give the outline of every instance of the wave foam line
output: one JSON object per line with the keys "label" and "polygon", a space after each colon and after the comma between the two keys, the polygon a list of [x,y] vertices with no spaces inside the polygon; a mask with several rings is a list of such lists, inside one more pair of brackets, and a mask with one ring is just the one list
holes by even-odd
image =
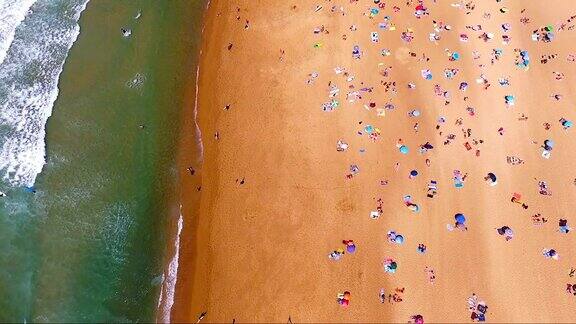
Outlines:
{"label": "wave foam line", "polygon": [[53,106],[59,94],[58,82],[70,50],[80,33],[78,21],[89,0],[73,0],[64,5],[58,1],[38,0],[32,6],[25,17],[17,27],[12,41],[4,59],[0,66],[0,127],[2,131],[0,138],[0,169],[3,179],[13,186],[32,186],[45,164],[46,146],[45,148],[46,123],[52,112]]}
{"label": "wave foam line", "polygon": [[8,50],[14,39],[14,36],[17,28],[25,18],[29,10],[36,0],[0,0],[0,64],[2,64],[7,54]]}
{"label": "wave foam line", "polygon": [[180,239],[184,221],[182,213],[182,205],[180,205],[180,214],[177,226],[177,233],[174,245],[174,255],[169,264],[167,275],[162,277],[166,279],[163,284],[159,300],[159,305],[162,303],[164,294],[166,299],[161,315],[160,320],[161,323],[170,323],[172,307],[174,303],[174,298],[177,280],[179,262]]}
{"label": "wave foam line", "polygon": [[[198,123],[198,117],[197,119],[198,111],[198,105],[199,85],[200,65],[198,64],[196,73],[195,88],[195,94],[194,117],[194,122],[196,131],[197,139],[197,143],[199,150],[199,155],[198,159],[199,163],[203,163],[204,149],[202,135],[202,133]],[[202,50],[200,50],[200,57],[202,53]]]}

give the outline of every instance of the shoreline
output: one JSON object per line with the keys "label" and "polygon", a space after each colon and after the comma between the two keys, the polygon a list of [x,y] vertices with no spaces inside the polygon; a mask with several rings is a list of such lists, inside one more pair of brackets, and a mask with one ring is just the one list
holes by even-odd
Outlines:
{"label": "shoreline", "polygon": [[[197,83],[199,64],[199,59],[201,55],[202,33],[204,26],[204,18],[207,7],[201,3],[202,10],[199,21],[186,24],[190,28],[197,29],[191,34],[198,39],[195,43],[194,48],[187,65],[183,70],[196,70],[196,73],[190,73],[186,78],[183,88],[183,98],[180,116],[180,126],[177,142],[176,165],[178,177],[175,183],[175,211],[166,224],[167,232],[166,251],[163,264],[163,278],[157,306],[156,321],[161,323],[176,322],[173,315],[178,308],[180,295],[180,286],[187,281],[182,278],[182,271],[190,268],[189,264],[194,263],[194,255],[190,261],[187,254],[189,241],[195,236],[188,231],[195,231],[193,221],[199,206],[200,195],[195,188],[201,186],[202,180],[202,172],[203,148],[201,132],[196,122],[197,108]],[[192,177],[189,168],[193,169],[194,174]]]}
{"label": "shoreline", "polygon": [[[201,102],[199,98],[201,81],[200,74],[203,57],[203,49],[207,40],[205,36],[205,29],[211,19],[209,15],[211,1],[207,0],[203,11],[200,30],[200,40],[197,53],[195,57],[195,73],[191,73],[186,89],[184,101],[182,134],[179,146],[178,162],[179,176],[179,193],[184,219],[184,226],[181,234],[180,249],[179,271],[177,275],[177,279],[174,303],[170,311],[172,322],[183,322],[192,317],[189,303],[194,295],[194,290],[199,284],[205,287],[202,282],[198,282],[199,262],[204,256],[198,252],[198,241],[203,238],[202,233],[207,233],[199,230],[200,213],[201,201],[205,195],[200,188],[205,181],[204,165],[207,161],[204,150],[204,139],[202,135],[202,130],[199,120]],[[193,176],[188,168],[195,170]]]}

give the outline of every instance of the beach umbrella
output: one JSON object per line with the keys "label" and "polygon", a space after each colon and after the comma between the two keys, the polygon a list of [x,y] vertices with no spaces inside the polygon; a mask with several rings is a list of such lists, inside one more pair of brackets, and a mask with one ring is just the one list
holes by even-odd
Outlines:
{"label": "beach umbrella", "polygon": [[466,221],[466,219],[464,215],[460,213],[459,213],[454,216],[457,223],[464,224]]}
{"label": "beach umbrella", "polygon": [[414,212],[418,212],[419,210],[419,206],[415,204],[410,204],[409,206],[408,204],[408,209],[409,209]]}
{"label": "beach umbrella", "polygon": [[394,261],[392,261],[389,265],[388,267],[392,270],[396,270],[397,268],[397,263]]}
{"label": "beach umbrella", "polygon": [[353,244],[348,244],[346,248],[347,252],[352,253],[354,253],[356,249],[356,248],[355,244],[351,243]]}
{"label": "beach umbrella", "polygon": [[395,243],[399,244],[403,244],[404,240],[403,236],[401,235],[397,235],[395,238]]}
{"label": "beach umbrella", "polygon": [[371,125],[367,125],[364,130],[365,130],[366,133],[371,134],[374,130],[373,126]]}
{"label": "beach umbrella", "polygon": [[412,112],[410,113],[412,117],[416,117],[420,116],[420,111],[418,110],[412,110],[414,111],[410,111]]}
{"label": "beach umbrella", "polygon": [[412,177],[416,177],[418,174],[418,172],[416,170],[412,170],[410,173],[410,174]]}
{"label": "beach umbrella", "polygon": [[453,53],[452,54],[452,59],[456,61],[459,60],[460,56],[459,53],[455,52]]}
{"label": "beach umbrella", "polygon": [[407,146],[403,145],[402,144],[399,148],[399,151],[403,154],[408,154],[409,150]]}
{"label": "beach umbrella", "polygon": [[562,125],[567,128],[569,128],[573,126],[573,122],[571,121],[566,120],[566,121],[563,122]]}

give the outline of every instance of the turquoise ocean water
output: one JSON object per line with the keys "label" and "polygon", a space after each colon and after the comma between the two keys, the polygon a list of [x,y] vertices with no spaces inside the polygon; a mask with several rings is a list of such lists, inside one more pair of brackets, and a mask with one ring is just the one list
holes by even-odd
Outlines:
{"label": "turquoise ocean water", "polygon": [[[0,198],[0,321],[154,321],[162,284],[167,281],[166,264],[172,258],[168,249],[174,239],[170,227],[178,218],[176,153],[185,81],[194,73],[199,41],[199,30],[204,1],[188,0],[0,0],[0,178],[0,189],[7,196]],[[132,31],[129,37],[122,36],[121,28]],[[165,292],[161,298],[171,298]]]}

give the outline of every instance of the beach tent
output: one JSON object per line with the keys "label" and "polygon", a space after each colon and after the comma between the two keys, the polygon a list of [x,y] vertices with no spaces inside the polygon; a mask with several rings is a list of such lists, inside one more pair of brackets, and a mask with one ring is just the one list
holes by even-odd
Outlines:
{"label": "beach tent", "polygon": [[487,183],[491,186],[495,186],[497,183],[497,178],[495,174],[493,173],[488,173],[485,179],[486,179]]}
{"label": "beach tent", "polygon": [[487,175],[489,179],[493,182],[496,182],[497,180],[497,179],[494,173],[488,173],[488,175]]}

